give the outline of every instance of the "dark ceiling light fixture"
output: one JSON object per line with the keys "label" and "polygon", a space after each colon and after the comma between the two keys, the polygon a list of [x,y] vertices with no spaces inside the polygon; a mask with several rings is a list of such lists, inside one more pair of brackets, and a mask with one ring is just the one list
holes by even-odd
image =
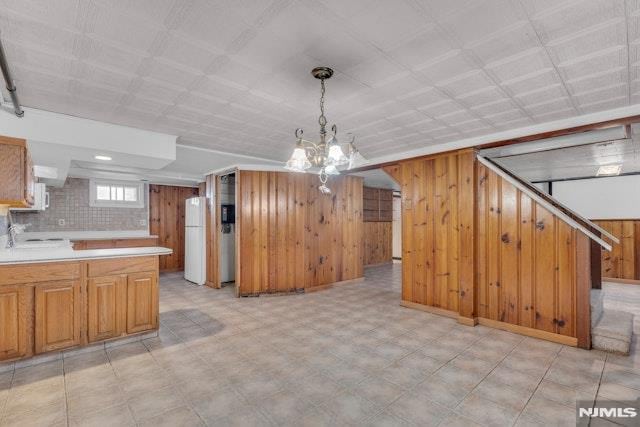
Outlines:
{"label": "dark ceiling light fixture", "polygon": [[348,143],[339,143],[337,137],[337,128],[335,124],[331,127],[331,134],[328,140],[326,130],[327,120],[324,114],[325,81],[333,76],[333,69],[326,67],[317,67],[312,70],[311,74],[321,82],[320,113],[318,120],[320,127],[320,141],[316,143],[302,138],[303,131],[300,127],[296,129],[295,134],[297,141],[291,157],[286,163],[285,169],[295,172],[304,172],[312,167],[319,168],[319,177],[321,184],[318,188],[324,194],[330,194],[331,190],[326,185],[329,175],[336,175],[340,173],[338,168],[349,169],[366,163],[366,161],[356,148],[354,142],[356,138],[352,135]]}
{"label": "dark ceiling light fixture", "polygon": [[2,72],[4,79],[6,83],[6,87],[8,91],[12,101],[14,111],[17,117],[24,117],[24,112],[20,104],[16,91],[16,87],[10,71],[8,63],[6,58],[6,54],[1,39],[0,42],[0,68]]}

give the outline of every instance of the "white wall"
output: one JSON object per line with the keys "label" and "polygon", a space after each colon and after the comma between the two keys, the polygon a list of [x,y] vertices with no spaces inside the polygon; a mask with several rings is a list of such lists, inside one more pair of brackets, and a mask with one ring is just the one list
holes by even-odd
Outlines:
{"label": "white wall", "polygon": [[584,217],[591,219],[640,219],[640,175],[614,177],[556,182],[552,183],[552,196]]}

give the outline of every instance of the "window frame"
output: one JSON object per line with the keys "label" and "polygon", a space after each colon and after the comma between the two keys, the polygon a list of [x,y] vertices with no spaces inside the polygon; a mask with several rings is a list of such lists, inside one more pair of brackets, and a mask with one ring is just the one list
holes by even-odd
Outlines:
{"label": "window frame", "polygon": [[[90,207],[99,207],[136,208],[145,208],[145,182],[98,179],[90,179],[90,198],[89,203]],[[137,189],[137,200],[135,201],[101,200],[97,199],[97,185],[107,185],[111,187],[118,186],[123,188],[123,195],[124,197],[125,187],[132,187]]]}

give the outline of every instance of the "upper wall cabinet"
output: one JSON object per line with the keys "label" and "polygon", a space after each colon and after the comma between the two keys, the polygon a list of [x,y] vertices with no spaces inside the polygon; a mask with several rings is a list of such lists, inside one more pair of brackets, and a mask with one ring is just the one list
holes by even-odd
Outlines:
{"label": "upper wall cabinet", "polygon": [[35,182],[32,160],[26,145],[27,140],[0,136],[0,205],[8,205],[11,207],[30,207],[34,204]]}

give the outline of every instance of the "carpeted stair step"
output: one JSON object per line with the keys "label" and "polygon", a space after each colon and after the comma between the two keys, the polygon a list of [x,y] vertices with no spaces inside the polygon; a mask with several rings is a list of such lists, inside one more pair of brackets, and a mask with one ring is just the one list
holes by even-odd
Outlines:
{"label": "carpeted stair step", "polygon": [[597,324],[601,317],[604,309],[603,305],[604,297],[604,292],[600,289],[591,289],[590,295],[591,311],[591,321],[592,329]]}
{"label": "carpeted stair step", "polygon": [[[595,324],[592,323],[592,347],[595,349],[619,354],[628,355],[632,338],[633,330],[633,314],[627,312],[604,309]],[[592,310],[592,316],[594,315]]]}

